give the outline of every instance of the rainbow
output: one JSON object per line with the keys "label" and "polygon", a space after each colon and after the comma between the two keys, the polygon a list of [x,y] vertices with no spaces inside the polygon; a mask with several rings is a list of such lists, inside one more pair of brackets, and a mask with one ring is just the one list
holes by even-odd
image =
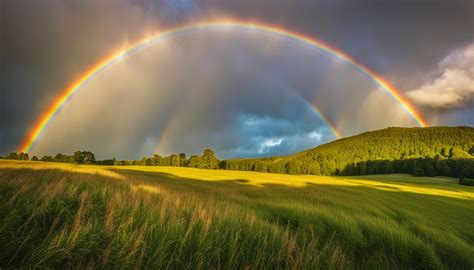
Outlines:
{"label": "rainbow", "polygon": [[[174,111],[166,122],[165,128],[164,126],[158,140],[158,142],[154,153],[162,153],[163,148],[166,143],[171,135],[172,129],[177,123],[176,119],[177,113],[181,108],[178,106],[175,107],[176,114]],[[325,122],[332,133],[336,139],[342,138],[343,136],[331,122],[327,116],[327,115],[322,112],[317,106],[311,103],[307,102],[307,100],[296,91],[293,91],[289,93],[292,94],[302,101],[307,103],[307,104],[311,110],[317,117]]]}
{"label": "rainbow", "polygon": [[[309,46],[320,49],[334,56],[351,65],[357,70],[364,74],[376,83],[385,91],[401,104],[401,105],[418,124],[423,127],[427,126],[427,122],[423,118],[415,109],[401,94],[396,88],[377,74],[345,53],[315,38],[279,27],[257,22],[251,22],[235,20],[216,20],[189,24],[164,31],[152,35],[128,46],[103,58],[87,70],[65,89],[60,94],[45,112],[43,112],[35,124],[25,138],[19,148],[20,152],[29,152],[47,127],[60,110],[86,82],[106,69],[110,66],[120,61],[125,57],[130,55],[142,48],[149,46],[154,42],[170,38],[182,34],[206,30],[207,31],[227,29],[235,29],[250,30],[270,34],[291,40],[305,43]],[[326,121],[336,137],[340,136],[333,125],[323,117]],[[324,116],[320,112],[319,115]]]}

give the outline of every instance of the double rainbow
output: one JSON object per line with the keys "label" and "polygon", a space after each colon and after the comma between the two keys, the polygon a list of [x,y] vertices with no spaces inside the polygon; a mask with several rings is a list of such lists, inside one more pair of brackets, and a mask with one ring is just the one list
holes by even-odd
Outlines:
{"label": "double rainbow", "polygon": [[[424,127],[428,124],[415,109],[401,94],[395,87],[371,70],[362,64],[355,61],[352,57],[324,42],[308,36],[282,28],[257,22],[249,22],[234,20],[219,21],[210,21],[190,24],[166,30],[134,43],[126,48],[105,57],[99,61],[82,74],[77,80],[72,83],[56,98],[54,102],[46,111],[42,113],[36,123],[27,135],[18,150],[22,152],[29,152],[47,127],[54,117],[82,86],[93,77],[119,61],[125,57],[141,49],[150,45],[154,42],[190,32],[220,30],[225,29],[233,29],[250,30],[270,34],[292,40],[305,43],[309,46],[320,49],[348,63],[371,79],[396,100],[420,126]],[[342,136],[333,124],[316,108],[315,109],[319,115],[328,125],[337,139]]]}

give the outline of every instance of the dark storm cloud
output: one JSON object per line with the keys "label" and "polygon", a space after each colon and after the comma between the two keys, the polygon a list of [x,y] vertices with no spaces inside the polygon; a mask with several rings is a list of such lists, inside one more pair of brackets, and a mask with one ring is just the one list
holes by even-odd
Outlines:
{"label": "dark storm cloud", "polygon": [[3,136],[0,146],[0,152],[4,153],[15,149],[39,115],[53,100],[56,95],[71,81],[79,74],[101,57],[124,42],[128,38],[137,38],[153,26],[157,20],[152,16],[144,16],[145,12],[141,7],[136,7],[128,1],[16,1],[2,1],[2,22],[1,26],[2,36],[1,89],[2,99],[1,128]]}
{"label": "dark storm cloud", "polygon": [[[15,149],[39,115],[64,87],[98,59],[131,40],[135,40],[157,29],[184,22],[214,17],[232,17],[250,20],[254,19],[283,26],[322,39],[347,52],[355,58],[383,75],[401,89],[414,89],[423,84],[427,75],[453,50],[467,46],[473,40],[474,10],[472,1],[280,1],[215,1],[134,1],[130,0],[74,1],[29,1],[7,0],[1,2],[0,27],[1,48],[0,55],[1,82],[0,119],[0,155]],[[472,106],[446,112],[425,108],[424,113],[442,124],[472,124]],[[241,142],[242,153],[249,153],[266,143],[276,149],[299,135],[290,133],[277,145],[282,136],[276,135],[255,136],[256,143]],[[271,113],[263,119],[269,123],[294,116],[287,114],[278,116],[279,109],[273,110],[270,105],[266,105]],[[133,138],[137,145],[149,138],[145,135]],[[304,87],[295,82],[285,86],[299,90]],[[285,67],[275,67],[271,72],[284,74]],[[300,131],[302,138],[314,131],[307,129]],[[239,145],[228,142],[227,149],[238,149]],[[246,110],[251,111],[261,105],[252,104]],[[161,120],[152,129],[161,130]],[[270,154],[287,153],[281,149]],[[286,67],[291,71],[295,65]],[[210,121],[210,128],[215,121]]]}

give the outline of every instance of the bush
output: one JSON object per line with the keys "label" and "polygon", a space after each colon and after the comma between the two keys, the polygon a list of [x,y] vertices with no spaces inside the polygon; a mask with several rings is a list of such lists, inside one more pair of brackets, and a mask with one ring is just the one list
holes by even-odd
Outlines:
{"label": "bush", "polygon": [[459,184],[469,186],[474,186],[474,179],[460,178],[459,183]]}

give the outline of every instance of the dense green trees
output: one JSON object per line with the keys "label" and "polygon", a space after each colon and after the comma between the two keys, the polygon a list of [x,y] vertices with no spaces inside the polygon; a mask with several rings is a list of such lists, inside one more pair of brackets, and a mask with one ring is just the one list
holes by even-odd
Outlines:
{"label": "dense green trees", "polygon": [[96,160],[94,155],[92,152],[88,151],[76,151],[73,156],[74,160],[75,163],[80,164],[94,164]]}
{"label": "dense green trees", "polygon": [[[169,156],[163,157],[156,153],[153,157],[144,157],[139,160],[118,160],[114,159],[96,160],[95,155],[89,151],[77,151],[72,155],[67,155],[59,153],[54,156],[46,155],[38,160],[45,162],[71,163],[80,164],[114,165],[121,166],[178,166],[211,169],[219,169],[219,164],[220,162],[212,149],[205,149],[202,156],[196,155],[192,155],[188,160],[185,153],[173,154]],[[15,160],[28,160],[28,154],[24,153],[17,153],[13,152],[4,158]],[[35,156],[32,160],[36,161],[39,159]]]}
{"label": "dense green trees", "polygon": [[200,156],[196,155],[192,155],[189,160],[185,165],[185,166],[190,167],[192,167],[197,168],[202,161],[200,160],[202,160]]}
{"label": "dense green trees", "polygon": [[258,171],[278,173],[299,174],[335,175],[357,175],[391,173],[409,173],[414,175],[425,176],[443,175],[460,177],[463,170],[465,178],[474,178],[472,171],[474,156],[474,128],[468,127],[432,127],[428,128],[390,128],[364,133],[359,135],[338,140],[288,157],[274,158],[225,160],[220,164],[223,169]]}
{"label": "dense green trees", "polygon": [[[342,139],[287,157],[275,157],[255,159],[236,159],[219,161],[212,149],[205,149],[202,155],[193,155],[188,159],[184,153],[163,157],[156,153],[153,157],[144,157],[139,160],[123,160],[109,159],[96,161],[93,153],[88,151],[77,151],[71,156],[59,154],[53,157],[49,156],[42,157],[40,161],[108,165],[175,166],[198,168],[255,171],[275,173],[297,174],[332,175],[359,175],[374,174],[407,173],[419,176],[431,176],[442,175],[458,177],[464,179],[462,183],[469,183],[470,179],[474,179],[474,128],[468,127],[432,127],[428,128],[390,128],[365,133],[355,136]],[[28,153],[10,153],[6,159],[28,160]]]}
{"label": "dense green trees", "polygon": [[18,153],[14,152],[12,152],[4,159],[17,160],[29,160],[29,156],[28,153],[24,153],[22,152]]}
{"label": "dense green trees", "polygon": [[117,162],[117,161],[114,157],[113,159],[97,160],[96,159],[96,164],[99,165],[110,165],[110,166],[114,165],[118,165]]}
{"label": "dense green trees", "polygon": [[[65,154],[58,153],[53,159],[54,162],[63,163],[78,163],[80,162],[76,162],[76,158],[75,155],[71,156],[63,155]],[[86,163],[89,164],[93,164],[91,163]],[[85,163],[80,163],[83,164]]]}
{"label": "dense green trees", "polygon": [[[56,154],[54,157],[49,155],[45,155],[40,159],[36,156],[34,156],[30,159],[33,161],[54,162],[61,163],[66,163],[89,164],[95,164],[96,162],[95,157],[93,153],[89,151],[77,151],[72,155],[65,155],[61,153]],[[26,153],[19,153],[11,152],[5,159],[18,160],[29,160],[29,155]]]}
{"label": "dense green trees", "polygon": [[474,179],[460,178],[459,183],[459,184],[464,185],[470,186],[474,186]]}
{"label": "dense green trees", "polygon": [[399,160],[387,160],[365,161],[357,163],[351,163],[338,173],[341,175],[355,175],[378,174],[401,173],[406,173],[418,176],[434,176],[441,175],[474,179],[474,158],[458,159],[445,159],[425,157],[426,158],[422,158]]}
{"label": "dense green trees", "polygon": [[219,166],[219,161],[216,157],[214,151],[211,149],[205,149],[202,156],[201,163],[199,167],[199,168],[212,169],[217,169]]}
{"label": "dense green trees", "polygon": [[40,159],[40,161],[47,162],[53,162],[54,160],[52,156],[46,155],[44,156]]}

